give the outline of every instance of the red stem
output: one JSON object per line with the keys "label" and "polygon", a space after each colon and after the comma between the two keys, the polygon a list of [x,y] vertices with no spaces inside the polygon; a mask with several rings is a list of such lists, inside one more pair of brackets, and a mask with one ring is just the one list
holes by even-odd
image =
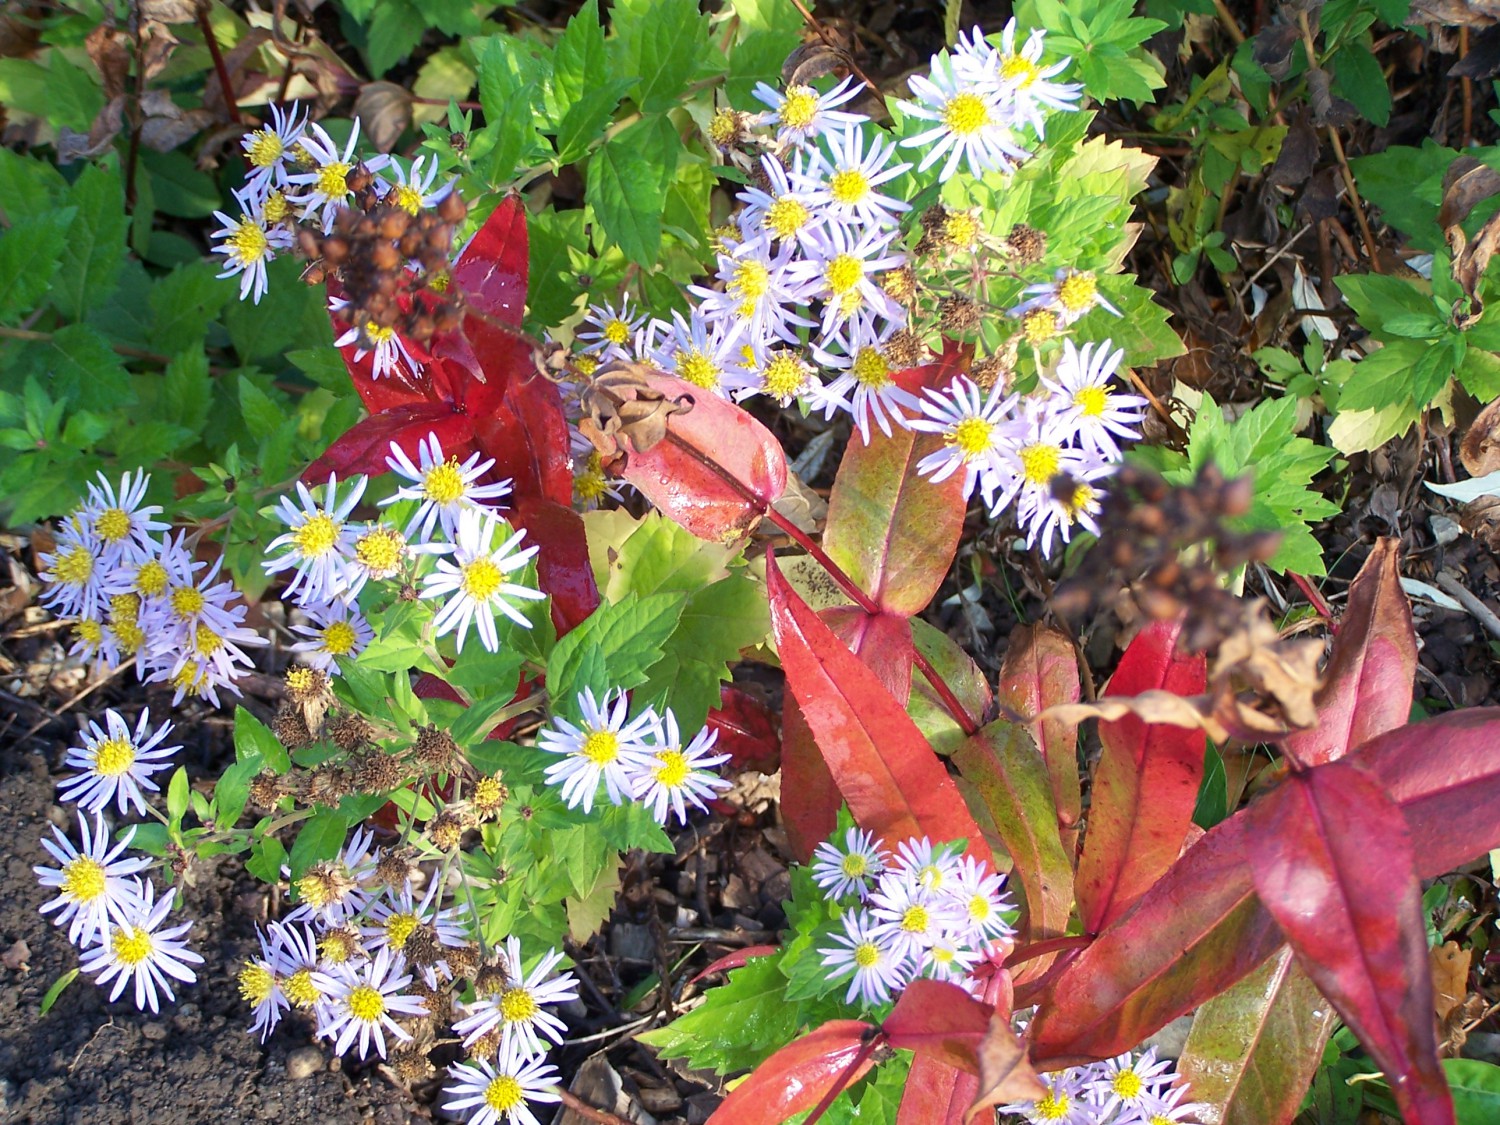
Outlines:
{"label": "red stem", "polygon": [[1306,576],[1288,571],[1288,575],[1304,594],[1317,612],[1330,623],[1330,629],[1336,633],[1337,628],[1331,608],[1321,594]]}
{"label": "red stem", "polygon": [[242,122],[237,106],[233,88],[221,50],[208,19],[207,6],[200,3],[197,8],[198,23],[208,49],[211,55],[231,122],[238,124]]}
{"label": "red stem", "polygon": [[884,1032],[873,1029],[874,1033],[862,1044],[859,1051],[846,1067],[835,1082],[809,1113],[803,1125],[813,1125],[824,1114],[835,1099],[850,1083],[861,1065],[885,1039]]}
{"label": "red stem", "polygon": [[1008,969],[1030,960],[1056,952],[1085,947],[1091,943],[1093,939],[1085,934],[1047,939],[1020,948],[1004,960],[1004,967]]}

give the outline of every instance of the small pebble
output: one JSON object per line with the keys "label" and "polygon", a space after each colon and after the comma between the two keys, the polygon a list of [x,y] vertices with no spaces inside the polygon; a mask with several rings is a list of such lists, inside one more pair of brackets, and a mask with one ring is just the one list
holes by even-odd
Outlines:
{"label": "small pebble", "polygon": [[167,1038],[168,1030],[164,1023],[158,1022],[147,1022],[141,1026],[141,1032],[144,1038],[151,1041],[161,1041]]}
{"label": "small pebble", "polygon": [[286,1066],[288,1079],[299,1080],[308,1078],[323,1068],[325,1063],[325,1055],[319,1047],[305,1046],[292,1051],[288,1056]]}

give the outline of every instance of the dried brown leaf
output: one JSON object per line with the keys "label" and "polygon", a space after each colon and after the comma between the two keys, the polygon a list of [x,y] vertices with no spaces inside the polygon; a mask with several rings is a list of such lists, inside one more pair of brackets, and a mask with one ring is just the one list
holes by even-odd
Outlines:
{"label": "dried brown leaf", "polygon": [[1467,298],[1467,309],[1463,308],[1464,302],[1455,302],[1453,317],[1456,328],[1466,329],[1482,317],[1484,306],[1478,292],[1479,282],[1496,250],[1500,248],[1500,211],[1485,222],[1472,242],[1468,242],[1461,226],[1456,224],[1446,228],[1445,234],[1453,256],[1451,269],[1454,281],[1458,283]]}
{"label": "dried brown leaf", "polygon": [[1478,203],[1500,192],[1500,173],[1472,157],[1459,155],[1444,174],[1442,198],[1437,220],[1440,227],[1446,228],[1463,222]]}
{"label": "dried brown leaf", "polygon": [[665,439],[668,420],[674,414],[688,412],[692,407],[691,399],[668,399],[649,385],[645,376],[656,372],[643,364],[616,363],[602,368],[582,394],[583,417],[578,427],[606,459],[625,452],[620,446],[622,437],[636,453],[645,453]]}
{"label": "dried brown leaf", "polygon": [[1500,399],[1485,406],[1466,432],[1460,444],[1460,459],[1472,477],[1482,477],[1500,468]]}
{"label": "dried brown leaf", "polygon": [[978,1049],[980,1080],[978,1098],[964,1117],[967,1125],[983,1112],[993,1116],[993,1107],[1013,1102],[1035,1100],[1044,1096],[1047,1091],[1030,1062],[1025,1048],[1012,1029],[1008,1013],[998,1009],[991,1018],[988,1030]]}
{"label": "dried brown leaf", "polygon": [[1468,979],[1472,958],[1472,950],[1460,947],[1456,942],[1449,940],[1429,951],[1434,990],[1434,1008],[1437,1019],[1441,1022],[1446,1021],[1451,1013],[1460,1006],[1468,995]]}
{"label": "dried brown leaf", "polygon": [[197,16],[197,3],[193,0],[139,0],[137,8],[139,17],[143,20],[151,20],[169,24],[195,23]]}
{"label": "dried brown leaf", "polygon": [[852,60],[846,50],[821,42],[811,42],[798,47],[788,57],[782,66],[782,78],[787,86],[807,84],[813,80],[841,69],[852,70]]}
{"label": "dried brown leaf", "polygon": [[124,94],[131,59],[124,35],[117,29],[107,24],[101,24],[92,31],[85,40],[85,49],[101,75],[106,101]]}
{"label": "dried brown leaf", "polygon": [[393,150],[402,134],[411,123],[412,117],[413,95],[401,86],[390,82],[379,81],[366,84],[361,90],[354,107],[354,112],[365,135],[376,149],[383,152]]}
{"label": "dried brown leaf", "polygon": [[142,144],[153,151],[164,152],[177,147],[195,136],[213,122],[213,115],[205,109],[184,109],[176,104],[166,90],[154,89],[146,92],[140,99],[140,109],[143,116],[140,134]]}

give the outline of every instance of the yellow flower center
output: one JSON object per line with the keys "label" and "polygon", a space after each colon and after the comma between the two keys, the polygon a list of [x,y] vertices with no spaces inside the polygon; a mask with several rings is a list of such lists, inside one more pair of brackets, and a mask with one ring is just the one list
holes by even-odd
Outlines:
{"label": "yellow flower center", "polygon": [[1002,78],[1019,89],[1027,89],[1039,78],[1040,69],[1033,61],[1021,55],[1014,54],[1006,57],[1003,61],[1000,69]]}
{"label": "yellow flower center", "polygon": [[591,355],[579,355],[572,360],[577,371],[586,378],[591,377],[599,366],[599,361]]}
{"label": "yellow flower center", "polygon": [[762,374],[764,389],[771,396],[781,399],[787,399],[796,395],[801,389],[806,379],[806,370],[798,359],[793,355],[785,353],[778,353],[772,357],[766,365]]}
{"label": "yellow flower center", "polygon": [[132,593],[122,593],[111,596],[110,602],[111,624],[117,626],[123,623],[134,622],[137,618],[140,605],[140,598]]}
{"label": "yellow flower center", "polygon": [[583,757],[598,766],[606,766],[615,761],[619,750],[619,739],[612,730],[597,730],[591,732],[585,739],[579,751]]}
{"label": "yellow flower center", "polygon": [[825,268],[825,280],[831,292],[836,296],[842,296],[855,290],[856,286],[863,280],[865,271],[863,262],[852,254],[839,254],[829,262]]}
{"label": "yellow flower center", "polygon": [[437,504],[447,505],[459,500],[464,496],[466,488],[460,464],[456,457],[451,457],[446,461],[427,470],[423,478],[424,496]]}
{"label": "yellow flower center", "polygon": [[351,165],[345,162],[335,161],[325,165],[319,170],[315,185],[316,191],[325,195],[332,199],[338,199],[348,194],[347,176],[352,169]]}
{"label": "yellow flower center", "polygon": [[158,596],[164,592],[168,583],[168,575],[163,565],[159,561],[151,560],[142,565],[137,572],[135,580],[135,589],[141,596]]}
{"label": "yellow flower center", "polygon": [[269,241],[262,227],[247,216],[242,217],[226,240],[232,251],[231,256],[244,265],[252,264],[266,258],[269,252]]}
{"label": "yellow flower center", "polygon": [[891,369],[885,358],[876,348],[866,346],[860,349],[856,356],[851,368],[852,374],[860,385],[877,391],[891,383]]}
{"label": "yellow flower center", "polygon": [[273,189],[268,195],[263,206],[263,216],[267,223],[276,224],[285,220],[290,213],[290,206],[283,191]]}
{"label": "yellow flower center", "polygon": [[1096,298],[1097,284],[1095,277],[1089,273],[1071,273],[1059,285],[1057,291],[1058,300],[1070,312],[1078,313],[1086,310],[1092,306]]}
{"label": "yellow flower center", "polygon": [[602,336],[608,342],[615,345],[622,345],[628,341],[630,335],[629,326],[623,321],[618,318],[612,318],[602,327]]}
{"label": "yellow flower center", "polygon": [[840,865],[841,873],[851,878],[862,878],[867,875],[869,868],[868,860],[863,854],[854,853],[844,857]]}
{"label": "yellow flower center", "polygon": [[195,631],[194,644],[195,650],[200,657],[205,658],[210,657],[219,650],[223,643],[223,639],[207,625],[199,624]]}
{"label": "yellow flower center", "polygon": [[[327,881],[313,874],[308,874],[295,881],[300,899],[316,909],[320,909],[328,904],[333,898],[332,890]],[[325,956],[329,955],[325,949]]]}
{"label": "yellow flower center", "polygon": [[734,141],[739,134],[739,125],[737,116],[732,110],[722,109],[716,112],[709,125],[709,137],[716,146],[723,147]]}
{"label": "yellow flower center", "polygon": [[113,622],[111,628],[121,648],[122,653],[126,655],[133,655],[145,641],[145,634],[143,629],[133,620]]}
{"label": "yellow flower center", "polygon": [[598,452],[594,451],[590,453],[583,468],[575,475],[574,488],[575,495],[581,500],[587,503],[598,502],[607,492],[607,482],[602,469],[602,460]]}
{"label": "yellow flower center", "polygon": [[368,321],[364,327],[364,335],[370,343],[377,346],[392,341],[397,334],[393,327],[380,325],[373,321]]}
{"label": "yellow flower center", "polygon": [[355,1019],[365,1022],[372,1022],[377,1020],[385,1013],[386,1007],[383,995],[378,990],[366,985],[360,985],[351,991],[347,1000],[350,1011]]}
{"label": "yellow flower center", "polygon": [[323,646],[326,652],[335,656],[349,655],[357,640],[357,633],[354,627],[345,621],[334,621],[323,630]]}
{"label": "yellow flower center", "polygon": [[422,208],[422,197],[419,191],[408,185],[398,185],[391,192],[391,199],[394,204],[415,217]]}
{"label": "yellow flower center", "polygon": [[501,804],[504,793],[504,787],[498,779],[493,777],[482,777],[476,783],[472,795],[472,799],[475,806],[482,809],[492,809],[497,807]]}
{"label": "yellow flower center", "polygon": [[312,980],[312,971],[306,967],[292,974],[283,984],[283,992],[292,1003],[300,1007],[308,1007],[317,1001],[321,994]]}
{"label": "yellow flower center", "polygon": [[88,645],[97,646],[102,642],[104,634],[102,624],[98,621],[91,619],[86,618],[78,620],[75,627],[78,634]]}
{"label": "yellow flower center", "polygon": [[947,216],[944,223],[944,237],[950,244],[962,248],[969,248],[976,242],[980,229],[978,221],[968,212],[958,212]]}
{"label": "yellow flower center", "polygon": [[188,696],[195,697],[202,695],[209,678],[207,669],[200,671],[195,664],[189,663],[183,666],[172,678],[171,682],[174,689],[181,690]]}
{"label": "yellow flower center", "polygon": [[920,869],[917,876],[918,883],[925,888],[934,891],[940,889],[944,881],[942,870],[936,864],[929,864]]}
{"label": "yellow flower center", "polygon": [[502,572],[489,558],[481,557],[461,567],[461,590],[474,601],[488,601],[496,593],[502,582]]}
{"label": "yellow flower center", "polygon": [[274,130],[262,128],[250,134],[250,143],[247,153],[250,163],[256,167],[268,167],[280,159],[285,150],[280,136]]}
{"label": "yellow flower center", "polygon": [[811,126],[816,118],[818,107],[818,94],[813,88],[803,85],[788,87],[785,99],[780,111],[781,122],[789,128],[804,130]]}
{"label": "yellow flower center", "polygon": [[880,951],[878,945],[872,942],[863,942],[856,946],[853,952],[853,962],[859,969],[868,969],[878,964],[880,959]]}
{"label": "yellow flower center", "polygon": [[678,749],[667,749],[657,753],[657,763],[654,773],[655,778],[662,786],[673,789],[681,787],[688,779],[691,769],[685,756]]}
{"label": "yellow flower center", "polygon": [[263,966],[248,961],[238,975],[238,984],[241,997],[253,1006],[258,1006],[266,1001],[271,995],[276,983],[273,974]]}
{"label": "yellow flower center", "polygon": [[127,966],[133,967],[148,959],[154,950],[150,932],[134,927],[121,927],[115,931],[112,941],[112,949],[117,961]]}
{"label": "yellow flower center", "polygon": [[1037,1118],[1043,1121],[1051,1121],[1062,1120],[1069,1116],[1071,1105],[1070,1097],[1066,1093],[1056,1092],[1049,1092],[1036,1102],[1033,1112]]}
{"label": "yellow flower center", "polygon": [[865,199],[871,192],[871,186],[868,179],[863,172],[857,169],[836,171],[829,179],[829,191],[834,202],[846,206],[856,205]]}
{"label": "yellow flower center", "polygon": [[906,909],[902,916],[900,926],[903,932],[917,934],[925,933],[930,927],[930,914],[925,906],[918,904],[913,904]]}
{"label": "yellow flower center", "polygon": [[524,1099],[524,1091],[519,1081],[511,1075],[498,1075],[487,1084],[483,1095],[485,1105],[497,1113],[507,1113],[521,1105]]}
{"label": "yellow flower center", "polygon": [[326,513],[320,512],[306,520],[292,535],[293,544],[306,559],[319,557],[334,549],[338,541],[341,528],[341,524]]}
{"label": "yellow flower center", "polygon": [[1092,506],[1096,494],[1092,486],[1082,482],[1075,482],[1071,496],[1064,504],[1065,511],[1071,519],[1076,518],[1079,513],[1086,511]]}
{"label": "yellow flower center", "polygon": [[1022,332],[1028,343],[1037,346],[1056,336],[1058,329],[1057,315],[1049,310],[1039,309],[1026,314],[1022,320]]}
{"label": "yellow flower center", "polygon": [[173,589],[170,598],[170,603],[174,612],[180,617],[189,618],[201,612],[206,604],[206,599],[202,592],[193,586],[183,586]]}
{"label": "yellow flower center", "polygon": [[985,895],[975,895],[968,901],[968,913],[970,918],[975,921],[983,921],[989,918],[993,909],[993,904]]}
{"label": "yellow flower center", "polygon": [[959,421],[947,435],[948,444],[957,447],[967,459],[980,455],[990,447],[993,425],[982,418],[972,417]]}
{"label": "yellow flower center", "polygon": [[770,283],[770,271],[764,263],[754,260],[747,260],[738,264],[728,285],[729,289],[748,302],[752,302],[764,296],[768,291]]}
{"label": "yellow flower center", "polygon": [[401,949],[421,922],[414,914],[408,913],[392,914],[386,921],[384,926],[388,945],[393,949]]}
{"label": "yellow flower center", "polygon": [[376,574],[393,572],[399,564],[404,547],[404,537],[393,528],[376,528],[357,539],[354,550],[356,558],[369,571]]}
{"label": "yellow flower center", "polygon": [[451,274],[445,269],[434,272],[428,279],[428,288],[437,293],[442,293],[447,291],[451,283]]}
{"label": "yellow flower center", "polygon": [[523,987],[515,987],[504,991],[499,1002],[499,1010],[503,1020],[510,1023],[525,1022],[533,1019],[539,1010],[538,1004],[529,990]]}
{"label": "yellow flower center", "polygon": [[110,508],[101,513],[95,524],[95,530],[99,537],[107,542],[114,542],[126,537],[131,532],[131,522],[129,514],[121,508]]}
{"label": "yellow flower center", "polygon": [[988,106],[978,95],[968,92],[962,92],[953,97],[944,108],[942,118],[943,123],[951,132],[960,136],[969,136],[991,124],[991,116]]}
{"label": "yellow flower center", "polygon": [[677,375],[684,380],[702,388],[711,390],[718,387],[720,380],[720,371],[712,359],[696,349],[688,349],[678,355],[676,366]]}
{"label": "yellow flower center", "polygon": [[294,693],[303,694],[310,692],[315,687],[316,679],[313,669],[303,666],[297,666],[288,670],[286,674],[286,682],[289,689]]}
{"label": "yellow flower center", "polygon": [[764,225],[772,231],[779,240],[789,238],[802,228],[811,218],[810,210],[798,200],[789,196],[783,196],[775,201],[766,211]]}
{"label": "yellow flower center", "polygon": [[59,554],[53,565],[53,579],[59,584],[80,586],[86,584],[92,576],[94,568],[94,557],[83,545],[72,545]]}
{"label": "yellow flower center", "polygon": [[1137,1098],[1142,1092],[1144,1084],[1140,1076],[1130,1069],[1124,1069],[1116,1073],[1112,1078],[1111,1085],[1112,1090],[1123,1099],[1129,1100]]}
{"label": "yellow flower center", "polygon": [[1100,386],[1087,386],[1077,391],[1073,397],[1073,404],[1078,407],[1084,416],[1096,418],[1102,416],[1107,408],[1110,393],[1107,388]]}
{"label": "yellow flower center", "polygon": [[104,893],[106,884],[106,872],[102,864],[87,856],[79,856],[67,864],[63,869],[62,893],[65,898],[76,903],[90,903]]}
{"label": "yellow flower center", "polygon": [[93,771],[103,776],[116,776],[126,773],[136,760],[135,748],[129,738],[112,738],[99,743],[94,750]]}
{"label": "yellow flower center", "polygon": [[1058,445],[1047,443],[1035,443],[1022,447],[1019,451],[1023,477],[1026,483],[1036,486],[1046,485],[1057,475],[1061,462],[1061,450]]}

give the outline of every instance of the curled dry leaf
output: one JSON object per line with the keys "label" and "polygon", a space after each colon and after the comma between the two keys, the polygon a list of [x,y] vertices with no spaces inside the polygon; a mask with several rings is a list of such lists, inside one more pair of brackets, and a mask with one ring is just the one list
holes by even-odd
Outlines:
{"label": "curled dry leaf", "polygon": [[1461,1006],[1468,994],[1468,977],[1472,960],[1472,950],[1460,947],[1457,942],[1450,940],[1428,951],[1434,986],[1434,1013],[1440,1022],[1446,1022],[1450,1014]]}
{"label": "curled dry leaf", "polygon": [[1002,1104],[1040,1099],[1047,1093],[1028,1057],[1026,1049],[1012,1029],[1008,1012],[997,1010],[991,1018],[987,1032],[978,1049],[980,1077],[978,1096],[966,1115],[966,1123]]}
{"label": "curled dry leaf", "polygon": [[1481,477],[1500,469],[1500,400],[1496,400],[1485,407],[1466,431],[1460,446],[1460,458],[1471,476]]}
{"label": "curled dry leaf", "polygon": [[138,0],[137,13],[142,20],[154,20],[169,24],[193,23],[196,19],[198,6],[195,0]]}
{"label": "curled dry leaf", "polygon": [[85,49],[101,75],[105,98],[109,100],[124,94],[130,65],[130,53],[124,33],[108,24],[100,24],[85,39]]}
{"label": "curled dry leaf", "polygon": [[378,81],[364,84],[355,102],[354,113],[371,145],[381,152],[393,151],[401,135],[412,123],[413,94],[392,82]]}
{"label": "curled dry leaf", "polygon": [[1441,204],[1437,219],[1439,226],[1445,229],[1463,222],[1478,203],[1500,192],[1500,173],[1472,157],[1460,155],[1450,165],[1443,179]]}
{"label": "curled dry leaf", "polygon": [[648,376],[658,373],[646,365],[633,363],[615,363],[601,369],[582,394],[583,417],[578,427],[606,459],[623,454],[620,438],[625,439],[636,453],[647,453],[666,438],[668,417],[690,411],[695,403],[687,395],[670,398],[650,385]]}
{"label": "curled dry leaf", "polygon": [[847,50],[819,41],[804,44],[792,51],[783,64],[781,74],[785,85],[804,85],[815,79],[832,73],[838,70],[850,70],[852,61]]}
{"label": "curled dry leaf", "polygon": [[1481,319],[1484,307],[1477,291],[1479,282],[1500,243],[1500,223],[1494,216],[1482,226],[1473,241],[1469,242],[1461,225],[1477,204],[1500,193],[1500,173],[1467,156],[1460,156],[1449,169],[1444,178],[1443,198],[1438,217],[1452,254],[1452,274],[1468,301],[1456,303],[1453,310],[1454,324],[1462,330]]}

